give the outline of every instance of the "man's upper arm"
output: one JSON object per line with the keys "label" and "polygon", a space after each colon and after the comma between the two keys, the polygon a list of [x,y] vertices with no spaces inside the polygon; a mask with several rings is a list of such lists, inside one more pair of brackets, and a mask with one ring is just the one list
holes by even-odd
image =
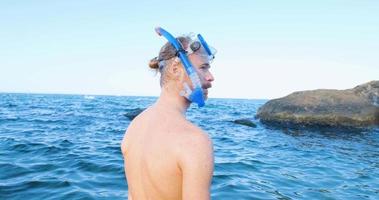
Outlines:
{"label": "man's upper arm", "polygon": [[190,135],[182,145],[179,161],[183,176],[182,189],[183,200],[195,199],[198,200],[210,199],[210,187],[212,179],[213,173],[214,162],[213,153],[213,147],[212,142],[207,135],[201,132],[197,132]]}

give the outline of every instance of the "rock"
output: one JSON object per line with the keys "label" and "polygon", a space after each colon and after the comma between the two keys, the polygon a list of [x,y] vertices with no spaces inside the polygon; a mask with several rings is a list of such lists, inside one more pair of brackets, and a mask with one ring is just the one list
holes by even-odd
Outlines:
{"label": "rock", "polygon": [[125,116],[131,120],[132,120],[142,112],[146,109],[139,108],[135,108],[133,109],[129,109],[126,111],[128,112],[123,115]]}
{"label": "rock", "polygon": [[379,81],[371,81],[371,82],[357,86],[351,90],[355,91],[354,92],[354,93],[367,99],[374,105],[377,106],[379,106]]}
{"label": "rock", "polygon": [[255,123],[248,119],[236,119],[238,120],[234,120],[233,123],[234,123],[247,126],[255,128],[256,127],[258,126],[255,124]]}
{"label": "rock", "polygon": [[360,127],[376,126],[379,125],[379,81],[373,81],[360,85],[352,89],[342,90],[329,90],[323,89],[308,91],[295,92],[285,97],[268,101],[268,102],[259,109],[256,117],[260,119],[264,123],[271,123],[283,125],[323,126]]}

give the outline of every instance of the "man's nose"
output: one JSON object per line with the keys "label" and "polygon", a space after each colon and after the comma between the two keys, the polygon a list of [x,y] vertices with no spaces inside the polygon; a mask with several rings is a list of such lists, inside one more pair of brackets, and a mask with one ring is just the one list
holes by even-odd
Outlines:
{"label": "man's nose", "polygon": [[214,81],[214,76],[209,72],[206,78],[207,81],[212,82]]}

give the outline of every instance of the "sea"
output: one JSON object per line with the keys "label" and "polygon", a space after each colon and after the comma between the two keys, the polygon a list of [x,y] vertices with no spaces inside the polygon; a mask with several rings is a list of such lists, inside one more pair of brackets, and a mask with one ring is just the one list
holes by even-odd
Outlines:
{"label": "sea", "polygon": [[[202,109],[194,105],[187,111],[187,118],[207,132],[213,141],[215,161],[215,165],[211,188],[211,197],[216,200],[273,199],[284,200],[299,199],[350,199],[355,200],[366,199],[379,200],[379,129],[369,129],[357,131],[310,130],[278,128],[260,123],[255,117],[257,110],[268,100],[246,99],[214,99],[210,98]],[[60,199],[127,199],[128,188],[124,173],[123,160],[120,148],[120,143],[131,120],[123,115],[134,108],[145,108],[154,103],[158,97],[76,95],[0,93],[0,200],[17,199],[39,200]],[[256,128],[233,123],[236,119],[251,119],[257,126]]]}

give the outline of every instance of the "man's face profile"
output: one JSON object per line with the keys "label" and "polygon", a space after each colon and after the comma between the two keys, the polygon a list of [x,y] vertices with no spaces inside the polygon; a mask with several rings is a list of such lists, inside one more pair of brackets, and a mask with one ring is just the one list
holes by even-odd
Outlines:
{"label": "man's face profile", "polygon": [[208,56],[205,56],[201,54],[191,54],[189,57],[200,79],[203,91],[204,91],[204,96],[206,100],[208,97],[208,88],[210,88],[212,87],[212,83],[214,80],[214,78],[211,72],[210,71],[210,62]]}

